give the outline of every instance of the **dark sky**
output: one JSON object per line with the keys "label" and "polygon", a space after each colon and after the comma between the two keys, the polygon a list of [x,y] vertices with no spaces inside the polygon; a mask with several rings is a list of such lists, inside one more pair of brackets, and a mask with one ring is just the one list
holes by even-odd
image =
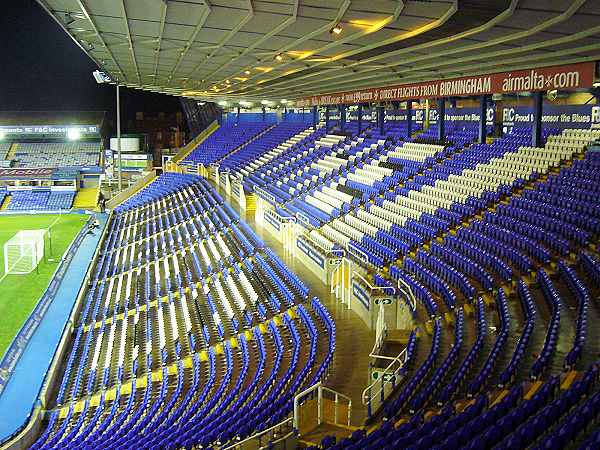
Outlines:
{"label": "dark sky", "polygon": [[[93,62],[34,0],[2,1],[2,13],[0,17],[0,39],[2,51],[2,62],[0,66],[0,110],[35,111],[98,110],[107,111],[109,119],[115,116],[115,87],[97,85],[91,74],[97,68]],[[148,113],[162,111],[171,112],[180,110],[179,98],[129,89],[121,89],[122,113],[124,117],[123,123],[125,127],[126,118],[134,117],[136,111],[144,111]]]}

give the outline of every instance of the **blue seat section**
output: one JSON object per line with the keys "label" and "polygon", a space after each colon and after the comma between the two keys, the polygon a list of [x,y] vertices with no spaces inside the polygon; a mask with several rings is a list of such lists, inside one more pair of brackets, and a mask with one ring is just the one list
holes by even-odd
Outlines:
{"label": "blue seat section", "polygon": [[221,159],[237,148],[247,143],[257,135],[266,130],[274,124],[264,122],[241,122],[238,124],[225,124],[221,126],[196,147],[192,151],[182,162],[196,165],[201,164],[207,165],[215,162]]}
{"label": "blue seat section", "polygon": [[[484,184],[479,192],[449,206],[417,210],[421,214],[409,215],[407,207],[415,205],[413,192],[428,192],[426,187],[501,157],[509,166],[537,149],[527,148],[531,130],[516,128],[513,133],[488,145],[474,144],[445,157],[365,204],[329,221],[319,230],[326,237],[346,248],[360,247],[375,268],[389,267],[389,277],[410,287],[418,303],[426,312],[427,326],[419,329],[433,344],[382,407],[386,421],[372,431],[358,430],[351,436],[339,441],[331,436],[321,442],[322,448],[351,449],[407,448],[412,449],[536,449],[575,448],[597,423],[600,393],[597,340],[589,338],[596,331],[588,321],[590,310],[598,311],[592,294],[600,283],[599,230],[600,152],[584,151],[578,133],[564,133],[559,139],[548,136],[555,131],[545,130],[547,161],[553,161],[546,172],[531,170],[487,190]],[[472,310],[475,325],[468,350],[460,332]],[[600,438],[592,433],[582,448],[597,448]],[[381,274],[374,277],[376,286],[391,286]],[[446,349],[436,350],[440,340],[450,342]],[[438,328],[443,317],[452,327]],[[433,136],[425,134],[419,138],[433,142]],[[393,253],[374,245],[373,239]],[[561,153],[556,158],[548,149]]]}
{"label": "blue seat section", "polygon": [[258,159],[266,152],[276,147],[295,135],[308,128],[306,124],[295,122],[281,122],[250,143],[244,146],[239,150],[226,156],[220,163],[220,170],[229,169],[235,171],[241,167],[245,167],[248,162]]}
{"label": "blue seat section", "polygon": [[66,142],[27,142],[15,143],[16,147],[14,158],[14,167],[39,168],[61,168],[70,167],[74,168],[89,167],[98,167],[100,164],[100,157],[102,145],[100,141],[70,141]]}
{"label": "blue seat section", "polygon": [[332,316],[306,286],[231,209],[205,179],[195,176],[166,173],[157,178],[135,197],[114,211],[78,315],[62,370],[62,380],[52,401],[51,413],[32,448],[203,448],[232,444],[287,418],[292,409],[295,394],[326,378],[335,350],[336,328]]}
{"label": "blue seat section", "polygon": [[71,209],[75,195],[75,191],[56,191],[35,189],[33,190],[25,190],[13,191],[11,197],[8,210],[21,211],[31,210],[42,211],[46,210],[51,211],[66,210]]}
{"label": "blue seat section", "polygon": [[565,282],[568,287],[570,292],[577,301],[577,314],[575,330],[575,337],[572,349],[570,350],[565,359],[565,366],[572,367],[580,357],[586,340],[587,326],[588,306],[590,302],[590,295],[587,287],[579,278],[577,274],[573,268],[569,267],[565,261],[560,261],[558,267],[561,277]]}
{"label": "blue seat section", "polygon": [[524,356],[535,326],[536,308],[529,289],[527,285],[523,280],[519,280],[517,289],[520,302],[525,318],[525,325],[511,359],[508,365],[505,369],[499,376],[498,382],[501,387],[513,381],[515,373]]}

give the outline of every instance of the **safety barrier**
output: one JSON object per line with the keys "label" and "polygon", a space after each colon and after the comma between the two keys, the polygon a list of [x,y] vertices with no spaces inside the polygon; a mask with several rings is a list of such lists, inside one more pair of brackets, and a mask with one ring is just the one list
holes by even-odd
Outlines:
{"label": "safety barrier", "polygon": [[294,429],[298,430],[300,436],[324,423],[349,427],[351,426],[351,420],[352,400],[348,397],[331,389],[324,386],[319,382],[295,396],[294,401],[294,410],[293,423]]}
{"label": "safety barrier", "polygon": [[264,449],[283,450],[293,450],[297,448],[297,432],[293,427],[293,417],[289,417],[281,422],[231,445],[223,447],[223,450],[260,450]]}
{"label": "safety barrier", "polygon": [[157,170],[153,170],[145,176],[136,181],[136,183],[132,185],[118,193],[114,196],[107,202],[106,207],[110,209],[113,209],[135,194],[141,190],[145,187],[157,177]]}

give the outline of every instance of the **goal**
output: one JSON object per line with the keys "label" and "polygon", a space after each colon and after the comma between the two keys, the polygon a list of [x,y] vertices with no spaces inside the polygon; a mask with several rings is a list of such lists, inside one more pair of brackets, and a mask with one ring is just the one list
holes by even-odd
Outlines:
{"label": "goal", "polygon": [[47,230],[24,230],[20,231],[7,241],[4,245],[4,264],[5,274],[29,274],[38,266],[44,255],[44,236]]}

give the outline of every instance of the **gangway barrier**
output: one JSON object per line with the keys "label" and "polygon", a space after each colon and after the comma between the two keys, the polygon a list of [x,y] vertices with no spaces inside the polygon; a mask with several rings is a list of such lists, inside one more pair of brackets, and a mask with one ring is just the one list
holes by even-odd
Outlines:
{"label": "gangway barrier", "polygon": [[297,430],[300,437],[305,434],[325,423],[338,426],[347,427],[351,427],[351,422],[352,400],[347,396],[324,386],[320,382],[303,391],[294,397],[293,423],[294,430]]}
{"label": "gangway barrier", "polygon": [[325,284],[329,284],[332,279],[332,274],[339,265],[343,257],[344,252],[340,249],[335,249],[331,250],[324,248],[311,238],[310,235],[303,226],[296,223],[294,234],[296,236],[294,239],[295,244],[294,255],[299,261]]}
{"label": "gangway barrier", "polygon": [[296,220],[294,216],[283,216],[274,209],[268,209],[263,212],[264,223],[265,227],[269,229],[278,241],[282,243],[285,252],[292,254],[294,254],[296,233]]}
{"label": "gangway barrier", "polygon": [[219,185],[219,176],[220,164],[218,163],[210,163],[208,169],[208,178],[212,178],[215,184]]}

